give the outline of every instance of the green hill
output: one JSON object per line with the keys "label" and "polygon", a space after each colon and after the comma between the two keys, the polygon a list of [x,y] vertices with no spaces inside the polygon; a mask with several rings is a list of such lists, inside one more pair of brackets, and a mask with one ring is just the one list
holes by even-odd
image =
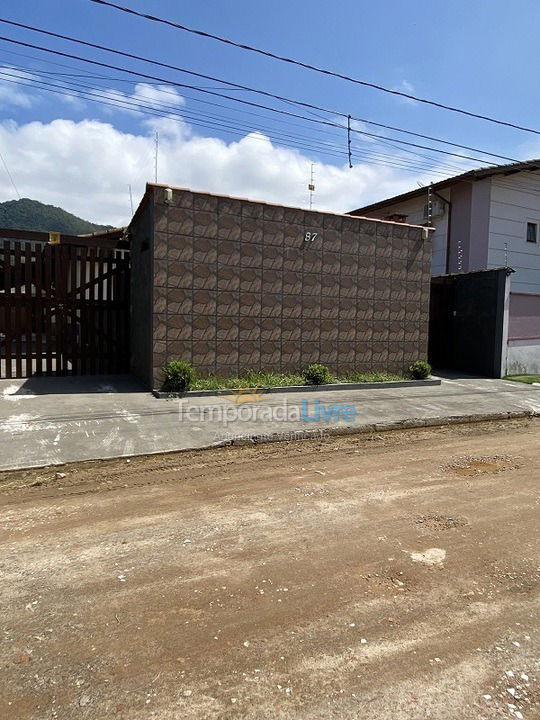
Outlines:
{"label": "green hill", "polygon": [[33,230],[49,232],[58,232],[71,235],[89,233],[110,228],[110,226],[100,225],[84,220],[58,207],[47,205],[31,199],[23,198],[19,200],[0,203],[0,228]]}

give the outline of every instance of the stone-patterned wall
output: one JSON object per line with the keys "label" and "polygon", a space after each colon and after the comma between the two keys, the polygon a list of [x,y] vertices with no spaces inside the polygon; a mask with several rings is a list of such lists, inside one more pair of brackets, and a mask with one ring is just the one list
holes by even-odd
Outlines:
{"label": "stone-patterned wall", "polygon": [[[423,228],[304,210],[174,189],[171,205],[165,202],[165,188],[151,185],[154,214],[154,262],[153,375],[155,388],[161,384],[161,368],[168,360],[178,358],[191,361],[199,373],[237,374],[246,369],[298,370],[309,363],[320,361],[339,373],[355,370],[403,371],[412,362],[427,356],[431,240],[423,239]],[[306,233],[317,233],[314,240],[305,241]]]}

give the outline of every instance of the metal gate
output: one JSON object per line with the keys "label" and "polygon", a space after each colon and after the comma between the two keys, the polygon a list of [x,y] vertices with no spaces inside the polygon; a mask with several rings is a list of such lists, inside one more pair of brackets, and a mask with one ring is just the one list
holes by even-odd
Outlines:
{"label": "metal gate", "polygon": [[501,377],[506,343],[504,336],[505,307],[509,274],[514,271],[507,268],[442,276],[432,278],[431,285],[429,338],[429,361],[437,370],[447,370],[488,377]]}
{"label": "metal gate", "polygon": [[74,375],[120,373],[129,371],[129,252],[107,248],[4,240],[0,245],[0,378],[23,378],[35,375]]}

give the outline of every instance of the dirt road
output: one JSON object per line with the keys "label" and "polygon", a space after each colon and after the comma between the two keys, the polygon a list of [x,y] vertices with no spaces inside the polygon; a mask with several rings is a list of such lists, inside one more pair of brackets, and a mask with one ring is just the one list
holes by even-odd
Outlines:
{"label": "dirt road", "polygon": [[11,720],[80,719],[168,720],[234,718],[437,720],[540,717],[540,544],[539,533],[540,421],[518,421],[495,425],[467,426],[192,453],[66,467],[0,475],[1,659],[0,717]]}

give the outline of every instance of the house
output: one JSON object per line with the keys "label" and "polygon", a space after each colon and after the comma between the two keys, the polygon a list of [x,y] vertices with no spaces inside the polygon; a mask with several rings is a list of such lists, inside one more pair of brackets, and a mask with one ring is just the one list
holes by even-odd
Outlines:
{"label": "house", "polygon": [[29,377],[33,375],[76,375],[132,372],[152,388],[161,387],[163,365],[174,358],[190,361],[201,374],[238,375],[247,370],[299,371],[311,362],[323,362],[338,374],[366,371],[405,372],[413,361],[427,359],[430,284],[431,229],[422,226],[319,212],[150,184],[129,226],[85,237],[0,228],[0,326],[0,378]]}
{"label": "house", "polygon": [[431,232],[427,227],[306,210],[148,183],[144,196],[128,229],[131,243],[131,355],[133,372],[152,388],[161,387],[163,365],[174,358],[192,362],[198,372],[234,376],[247,369],[272,369],[278,371],[298,371],[310,362],[322,362],[341,375],[358,370],[404,372],[413,361],[427,358],[430,280]]}
{"label": "house", "polygon": [[540,159],[528,161],[476,169],[413,191],[356,209],[350,214],[416,224],[429,224],[434,227],[431,272],[433,276],[472,272],[504,267],[512,268],[509,300],[506,320],[508,327],[505,370],[508,374],[540,372]]}

